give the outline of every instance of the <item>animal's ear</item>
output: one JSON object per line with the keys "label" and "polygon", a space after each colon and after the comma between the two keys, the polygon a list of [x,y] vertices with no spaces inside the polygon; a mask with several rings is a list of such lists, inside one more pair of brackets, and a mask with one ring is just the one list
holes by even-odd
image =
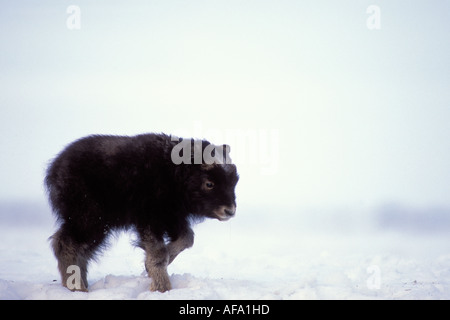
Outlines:
{"label": "animal's ear", "polygon": [[231,147],[227,144],[223,144],[223,163],[226,164],[231,164],[232,162],[232,161],[229,155]]}
{"label": "animal's ear", "polygon": [[232,164],[225,164],[227,165],[223,165],[224,170],[228,173],[230,174],[232,173],[236,173],[237,171],[236,165]]}
{"label": "animal's ear", "polygon": [[208,171],[212,169],[216,166],[216,163],[211,163],[213,164],[201,164],[201,170],[206,171]]}

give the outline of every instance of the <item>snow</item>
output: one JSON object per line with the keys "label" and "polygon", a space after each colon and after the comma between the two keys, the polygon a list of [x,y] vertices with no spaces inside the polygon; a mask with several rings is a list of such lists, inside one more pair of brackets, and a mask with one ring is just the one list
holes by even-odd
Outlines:
{"label": "snow", "polygon": [[[143,263],[144,253],[131,244],[134,238],[133,233],[121,233],[110,238],[110,246],[90,268],[88,278],[90,285],[88,293],[72,292],[61,286],[55,260],[50,249],[48,238],[56,229],[49,210],[44,204],[0,205],[0,299],[231,299],[450,299],[450,239],[447,220],[435,219],[436,229],[429,224],[424,232],[419,226],[406,223],[410,217],[405,212],[402,224],[397,210],[391,214],[395,218],[388,229],[389,210],[361,209],[357,210],[331,209],[299,209],[240,206],[236,217],[228,222],[206,221],[193,227],[196,234],[194,247],[180,254],[168,269],[173,287],[171,291],[163,293],[149,291],[151,279],[146,276]],[[417,209],[412,217],[417,218]]]}

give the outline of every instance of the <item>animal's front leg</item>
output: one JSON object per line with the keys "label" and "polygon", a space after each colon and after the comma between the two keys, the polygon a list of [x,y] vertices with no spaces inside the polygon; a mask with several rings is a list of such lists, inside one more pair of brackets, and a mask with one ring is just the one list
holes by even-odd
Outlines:
{"label": "animal's front leg", "polygon": [[184,250],[193,246],[194,240],[194,233],[190,227],[188,227],[186,231],[175,241],[169,243],[167,246],[169,253],[169,265],[176,258],[178,254],[182,252]]}
{"label": "animal's front leg", "polygon": [[167,271],[167,267],[169,263],[169,251],[163,240],[159,240],[149,233],[145,233],[147,234],[141,235],[141,245],[145,251],[146,255],[145,266],[149,276],[152,280],[150,288],[151,291],[155,291],[164,292],[170,290],[171,288],[170,280]]}

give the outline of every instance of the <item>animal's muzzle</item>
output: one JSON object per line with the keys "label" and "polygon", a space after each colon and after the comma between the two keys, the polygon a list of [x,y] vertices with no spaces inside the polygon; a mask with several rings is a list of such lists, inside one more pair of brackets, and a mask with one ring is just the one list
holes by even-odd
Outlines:
{"label": "animal's muzzle", "polygon": [[235,214],[236,210],[236,206],[234,205],[230,206],[222,206],[215,210],[214,213],[217,219],[221,221],[226,221],[233,217]]}

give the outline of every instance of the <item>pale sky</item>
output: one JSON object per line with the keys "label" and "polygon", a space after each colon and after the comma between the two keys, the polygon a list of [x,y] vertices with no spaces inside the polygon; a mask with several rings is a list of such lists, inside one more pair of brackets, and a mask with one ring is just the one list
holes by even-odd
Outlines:
{"label": "pale sky", "polygon": [[[7,1],[0,3],[0,200],[45,199],[43,181],[46,164],[68,143],[87,134],[135,134],[147,132],[160,132],[201,136],[215,143],[229,143],[241,177],[237,194],[238,200],[250,204],[303,206],[314,205],[376,205],[391,201],[414,206],[450,206],[450,1],[417,1],[311,1],[229,1],[87,1]],[[80,10],[80,29],[68,30],[67,20],[73,18],[66,8],[75,4]],[[366,22],[372,16],[365,11],[371,4],[379,8],[379,29],[369,30]]]}

